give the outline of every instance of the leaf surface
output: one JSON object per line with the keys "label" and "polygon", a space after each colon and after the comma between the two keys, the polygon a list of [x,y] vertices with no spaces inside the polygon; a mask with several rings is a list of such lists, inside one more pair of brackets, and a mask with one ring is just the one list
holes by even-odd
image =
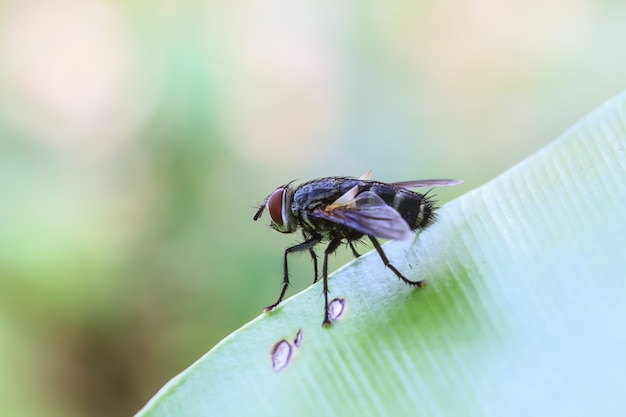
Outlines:
{"label": "leaf surface", "polygon": [[[403,416],[528,416],[625,415],[626,406],[626,97],[624,93],[599,108],[551,144],[488,183],[439,209],[439,221],[410,242],[391,242],[383,246],[391,261],[410,279],[427,279],[428,285],[422,289],[409,288],[388,271],[373,251],[333,273],[329,284],[332,296],[345,299],[345,313],[329,328],[321,328],[323,301],[320,282],[286,301],[274,312],[259,317],[229,336],[169,383],[139,412],[139,416]],[[281,372],[272,369],[272,348],[282,338],[293,346],[290,363]],[[300,348],[293,343],[299,329],[303,331]]]}

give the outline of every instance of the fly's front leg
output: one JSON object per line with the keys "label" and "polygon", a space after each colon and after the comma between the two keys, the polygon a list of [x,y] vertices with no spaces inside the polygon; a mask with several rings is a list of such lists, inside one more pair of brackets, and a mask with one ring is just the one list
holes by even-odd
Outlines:
{"label": "fly's front leg", "polygon": [[341,239],[335,239],[330,242],[326,249],[324,253],[323,270],[323,289],[325,305],[324,308],[324,319],[322,324],[323,328],[329,326],[331,323],[329,319],[328,308],[328,256],[334,252],[340,245]]}
{"label": "fly's front leg", "polygon": [[396,276],[406,283],[413,286],[422,287],[426,286],[426,281],[422,280],[414,281],[410,280],[404,276],[391,264],[379,243],[376,238],[372,236],[368,236],[374,246],[385,266],[392,270]]}
{"label": "fly's front leg", "polygon": [[277,301],[273,304],[265,308],[263,311],[267,313],[277,307],[283,299],[287,289],[289,285],[288,262],[287,257],[289,253],[301,251],[308,250],[312,251],[312,248],[321,240],[317,237],[313,237],[297,245],[287,248],[284,253],[284,269],[283,284],[281,292],[279,297]]}

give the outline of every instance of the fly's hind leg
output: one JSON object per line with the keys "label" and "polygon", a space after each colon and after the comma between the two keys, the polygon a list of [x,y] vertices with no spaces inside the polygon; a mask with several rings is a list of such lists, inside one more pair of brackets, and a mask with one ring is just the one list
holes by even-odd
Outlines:
{"label": "fly's hind leg", "polygon": [[385,266],[392,270],[396,276],[406,283],[412,286],[415,286],[420,288],[426,286],[426,281],[422,280],[414,281],[410,280],[404,276],[391,264],[379,243],[376,238],[372,236],[368,236],[374,246]]}

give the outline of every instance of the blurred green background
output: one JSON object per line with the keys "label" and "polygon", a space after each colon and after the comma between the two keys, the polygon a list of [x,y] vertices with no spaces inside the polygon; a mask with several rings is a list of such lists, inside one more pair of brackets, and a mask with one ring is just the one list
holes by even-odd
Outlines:
{"label": "blurred green background", "polygon": [[[277,297],[280,288],[282,250],[299,239],[269,231],[267,214],[260,223],[251,221],[256,206],[277,186],[294,179],[304,180],[327,175],[359,175],[372,168],[375,179],[388,181],[440,177],[465,178],[466,185],[437,191],[442,203],[486,181],[550,141],[588,111],[626,87],[626,3],[614,0],[498,1],[494,0],[438,1],[204,1],[0,0],[0,414],[16,416],[104,416],[133,414],[164,384],[224,337],[254,317]],[[293,257],[291,295],[311,284],[313,270],[307,257]],[[351,258],[343,252],[331,264],[333,270]]]}

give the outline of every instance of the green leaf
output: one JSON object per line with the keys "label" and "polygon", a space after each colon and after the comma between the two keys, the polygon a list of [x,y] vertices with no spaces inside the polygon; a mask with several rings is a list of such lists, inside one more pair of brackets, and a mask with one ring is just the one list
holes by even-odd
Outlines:
{"label": "green leaf", "polygon": [[[422,289],[409,288],[384,267],[376,253],[369,253],[332,274],[329,285],[332,297],[345,298],[345,313],[329,328],[321,328],[323,301],[319,282],[284,302],[275,312],[257,318],[222,341],[196,363],[168,383],[137,415],[144,416],[409,416],[452,416],[625,415],[626,407],[626,94],[622,94],[597,110],[550,145],[487,184],[440,208],[438,222],[419,235],[412,243],[390,242],[384,248],[392,262],[411,279],[428,279],[428,285]],[[272,370],[272,347],[284,338],[293,348],[291,362],[281,371]],[[299,329],[303,332],[300,348],[292,343]]]}

